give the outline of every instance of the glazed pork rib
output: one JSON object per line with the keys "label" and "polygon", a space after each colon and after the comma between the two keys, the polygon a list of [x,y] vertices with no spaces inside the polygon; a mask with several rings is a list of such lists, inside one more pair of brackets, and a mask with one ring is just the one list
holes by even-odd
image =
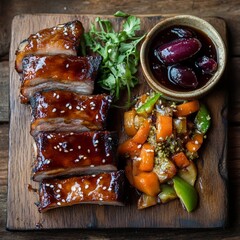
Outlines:
{"label": "glazed pork rib", "polygon": [[108,173],[101,173],[97,175],[89,175],[77,177],[73,177],[62,179],[44,179],[41,184],[39,193],[40,199],[38,209],[41,213],[51,209],[59,207],[68,206],[85,203],[105,205],[111,205],[124,206],[125,192],[125,175],[123,170],[120,171]]}
{"label": "glazed pork rib", "polygon": [[74,175],[95,174],[100,172],[113,171],[117,170],[115,154],[117,146],[117,134],[106,131],[89,131],[80,133],[72,132],[68,133],[62,132],[42,132],[35,136],[34,138],[36,145],[36,159],[33,170],[33,180],[38,181],[48,178],[57,177],[65,175]]}
{"label": "glazed pork rib", "polygon": [[106,120],[111,101],[111,96],[103,94],[89,96],[85,95],[81,95],[70,91],[57,90],[53,91],[42,92],[36,93],[30,100],[32,111],[31,133],[33,136],[40,132],[45,131],[47,132],[52,131],[75,132],[87,131],[92,130],[101,130],[105,128]]}
{"label": "glazed pork rib", "polygon": [[63,24],[60,24],[54,27],[41,30],[38,32],[29,36],[29,38],[21,42],[16,52],[16,58],[15,67],[18,73],[22,73],[22,61],[25,56],[32,54],[37,55],[41,54],[46,55],[53,55],[60,54],[73,55],[77,55],[78,48],[82,37],[84,32],[84,29],[81,22],[77,20]]}
{"label": "glazed pork rib", "polygon": [[22,103],[27,103],[30,97],[32,97],[36,92],[50,90],[55,90],[59,89],[73,91],[81,94],[85,94],[89,95],[93,93],[94,83],[101,60],[101,56],[93,56],[85,57],[62,55],[42,56],[44,55],[28,55],[23,60],[23,72],[21,80],[22,81],[20,93]]}

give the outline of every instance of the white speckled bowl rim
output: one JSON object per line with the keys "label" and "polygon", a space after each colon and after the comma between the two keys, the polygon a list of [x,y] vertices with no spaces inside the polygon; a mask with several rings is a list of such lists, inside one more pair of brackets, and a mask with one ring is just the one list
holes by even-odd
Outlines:
{"label": "white speckled bowl rim", "polygon": [[[206,21],[200,18],[190,15],[180,15],[168,18],[160,22],[153,27],[147,35],[141,47],[140,54],[140,59],[143,71],[143,72],[150,87],[154,90],[163,93],[165,97],[169,99],[180,100],[187,100],[200,98],[206,94],[217,84],[221,77],[225,69],[226,63],[226,48],[223,40],[220,35],[214,27]],[[149,52],[149,48],[151,41],[159,32],[173,25],[178,25],[189,26],[198,29],[206,34],[211,39],[215,46],[217,54],[218,68],[216,72],[209,80],[204,86],[198,89],[190,91],[176,91],[169,89],[160,83],[153,75],[150,69],[149,64],[147,58]]]}

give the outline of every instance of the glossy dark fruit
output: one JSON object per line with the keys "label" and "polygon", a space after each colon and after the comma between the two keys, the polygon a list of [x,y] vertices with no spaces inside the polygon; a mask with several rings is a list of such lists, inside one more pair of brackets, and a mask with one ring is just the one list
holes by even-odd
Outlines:
{"label": "glossy dark fruit", "polygon": [[193,34],[190,30],[181,28],[179,27],[174,27],[176,28],[171,29],[171,33],[176,34],[178,38],[189,38],[193,37]]}
{"label": "glossy dark fruit", "polygon": [[208,56],[204,56],[198,59],[197,60],[195,65],[202,70],[203,73],[208,74],[214,74],[212,73],[216,72],[217,68],[217,62],[212,58],[206,57]]}
{"label": "glossy dark fruit", "polygon": [[192,57],[194,55],[200,50],[202,45],[200,41],[198,39],[194,38],[187,38],[189,39],[184,38],[180,38],[180,39],[175,40],[160,46],[161,47],[156,48],[154,53],[157,58],[166,65],[173,64],[177,63]]}
{"label": "glossy dark fruit", "polygon": [[198,83],[196,75],[194,71],[190,68],[186,66],[183,66],[179,64],[177,65],[175,65],[168,68],[168,78],[172,83],[180,86],[184,88],[193,89],[194,89],[197,87]]}

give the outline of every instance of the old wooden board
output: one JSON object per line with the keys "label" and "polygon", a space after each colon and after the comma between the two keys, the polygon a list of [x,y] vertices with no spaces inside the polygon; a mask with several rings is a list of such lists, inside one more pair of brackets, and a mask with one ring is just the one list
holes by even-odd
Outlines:
{"label": "old wooden board", "polygon": [[[41,215],[34,204],[38,200],[37,196],[34,192],[27,190],[30,183],[34,188],[39,185],[31,181],[31,165],[33,161],[32,150],[32,144],[33,140],[29,133],[31,116],[29,107],[25,105],[21,105],[19,101],[19,88],[20,84],[18,75],[14,69],[15,51],[19,43],[33,33],[41,29],[76,19],[81,20],[87,32],[90,22],[94,21],[96,16],[90,15],[22,15],[14,18],[12,25],[12,36],[10,54],[10,108],[11,112],[10,121],[9,144],[8,193],[7,229],[12,230],[30,230],[38,228],[51,229],[74,228],[205,228],[222,227],[226,225],[227,221],[227,190],[226,186],[227,176],[226,162],[227,138],[226,112],[227,108],[227,97],[226,90],[222,84],[210,94],[202,100],[206,103],[211,111],[212,119],[212,126],[208,136],[209,136],[198,162],[199,174],[197,184],[200,199],[198,209],[192,213],[187,213],[182,207],[180,201],[174,201],[170,203],[139,211],[136,208],[136,204],[130,195],[129,203],[124,207],[86,205],[82,205],[52,210]],[[147,32],[154,24],[169,16],[140,16],[141,20],[141,24],[143,32]],[[226,41],[226,26],[223,20],[216,18],[207,18],[208,21],[215,26]],[[139,67],[139,74],[140,84],[134,91],[135,95],[144,92],[147,87]],[[118,28],[122,22],[118,19],[112,18],[114,25]],[[118,119],[121,119],[121,112],[119,112]]]}

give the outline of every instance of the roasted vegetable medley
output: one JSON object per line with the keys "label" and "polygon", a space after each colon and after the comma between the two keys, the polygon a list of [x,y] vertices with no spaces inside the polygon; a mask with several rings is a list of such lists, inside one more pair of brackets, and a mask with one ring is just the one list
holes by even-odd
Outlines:
{"label": "roasted vegetable medley", "polygon": [[198,151],[202,145],[207,131],[210,125],[210,116],[206,106],[202,104],[197,100],[180,103],[166,100],[162,98],[160,93],[151,92],[141,95],[134,107],[130,110],[124,113],[124,129],[129,138],[118,147],[118,154],[126,160],[125,171],[130,184],[138,190],[141,194],[138,203],[138,209],[146,208],[161,203],[165,203],[175,199],[179,198],[187,211],[191,212],[197,207],[198,199],[198,194],[194,186],[197,176],[197,170],[195,162],[198,157]]}

